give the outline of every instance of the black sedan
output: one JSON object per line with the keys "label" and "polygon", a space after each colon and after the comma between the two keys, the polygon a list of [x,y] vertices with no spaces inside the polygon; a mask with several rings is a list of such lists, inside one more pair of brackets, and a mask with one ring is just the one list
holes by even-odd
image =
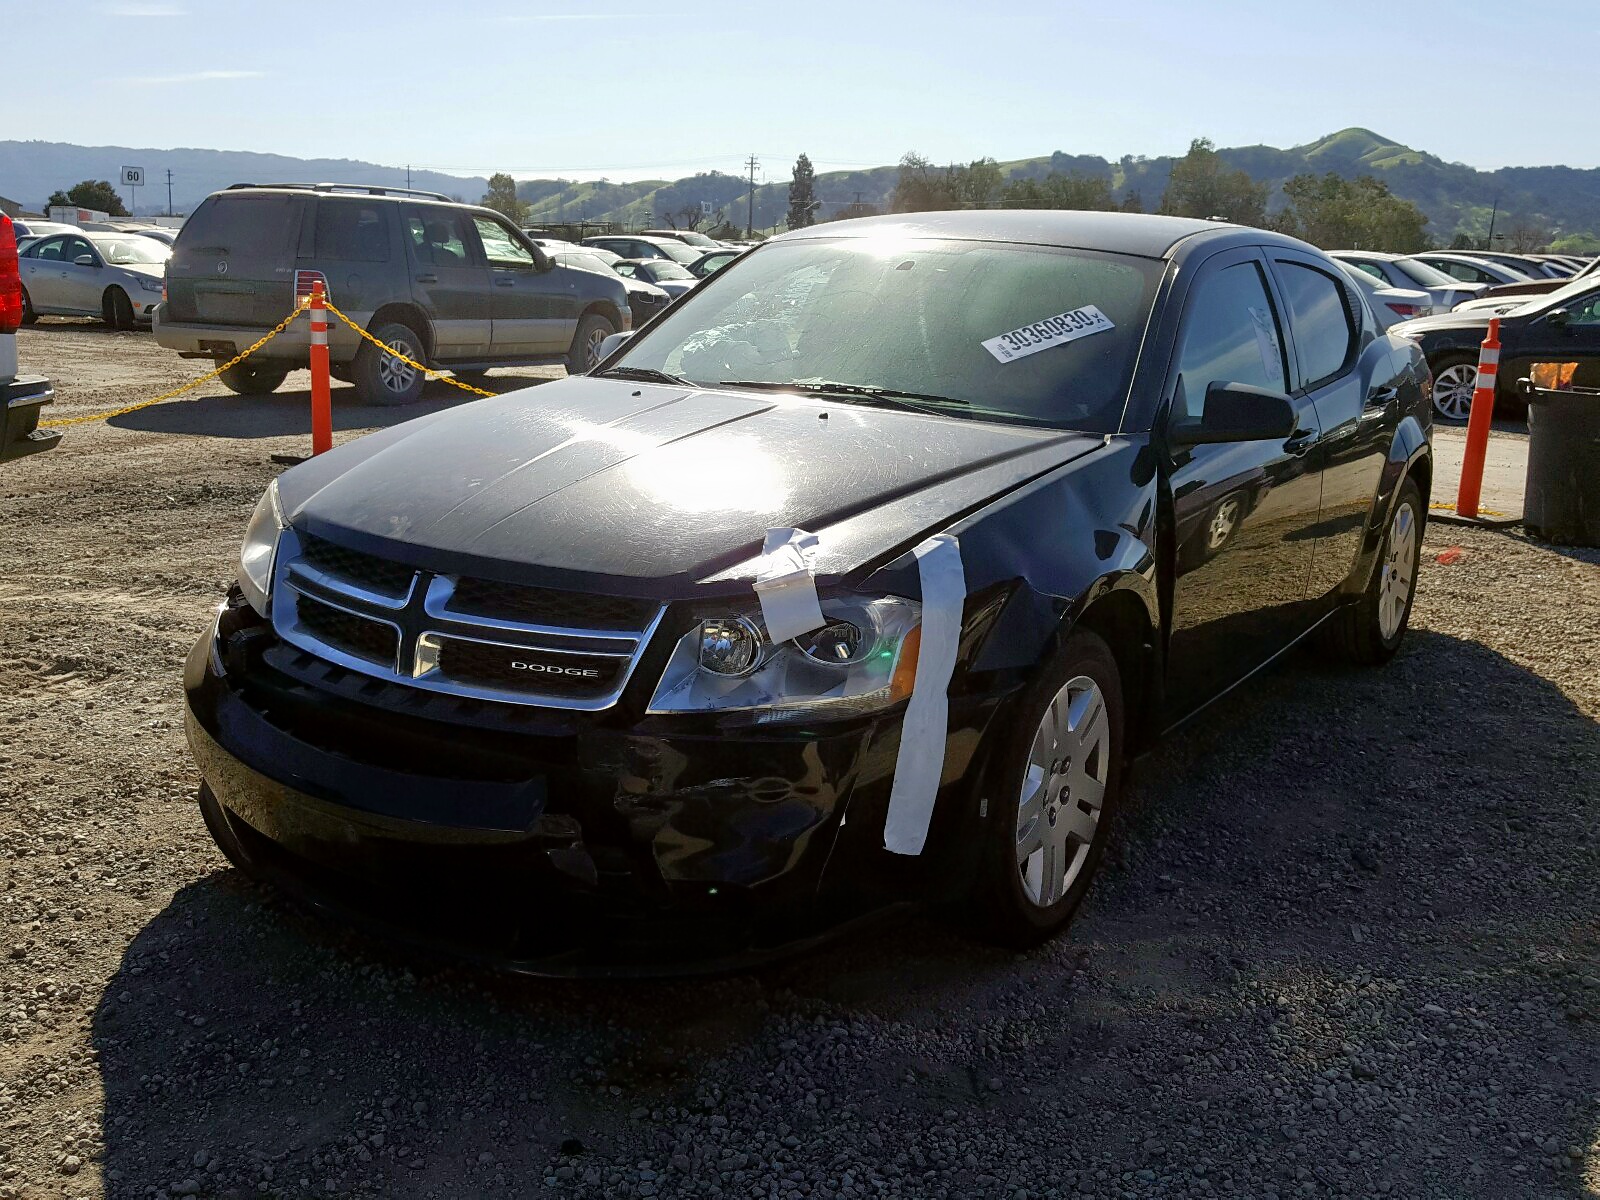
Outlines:
{"label": "black sedan", "polygon": [[1527,406],[1518,386],[1536,362],[1580,362],[1578,382],[1586,387],[1600,384],[1600,277],[1588,275],[1574,279],[1555,291],[1509,309],[1469,308],[1397,324],[1391,332],[1420,346],[1434,375],[1433,404],[1438,415],[1458,422],[1467,419],[1476,382],[1480,350],[1492,317],[1499,316],[1501,347],[1497,375],[1496,412],[1525,417]]}
{"label": "black sedan", "polygon": [[1130,759],[1160,735],[1311,636],[1336,658],[1376,666],[1399,649],[1410,613],[1431,480],[1426,367],[1415,345],[1384,335],[1338,266],[1307,244],[1260,230],[1153,215],[1009,211],[923,214],[835,223],[775,238],[712,277],[585,375],[418,419],[347,443],[284,473],[263,497],[247,529],[237,585],[186,663],[187,733],[203,777],[200,811],[230,861],[327,911],[391,935],[541,973],[683,972],[789,952],[862,917],[963,895],[1007,944],[1036,942],[1068,923],[1104,854]]}

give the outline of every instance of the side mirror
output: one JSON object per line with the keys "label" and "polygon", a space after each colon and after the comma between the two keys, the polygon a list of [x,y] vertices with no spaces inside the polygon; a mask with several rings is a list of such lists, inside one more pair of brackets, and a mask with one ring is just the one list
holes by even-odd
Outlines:
{"label": "side mirror", "polygon": [[611,334],[604,339],[599,348],[599,357],[602,361],[615,352],[633,336],[633,331],[624,331]]}
{"label": "side mirror", "polygon": [[532,251],[536,269],[541,273],[550,271],[557,265],[556,261],[544,248],[533,244]]}
{"label": "side mirror", "polygon": [[1208,386],[1202,415],[1199,421],[1185,419],[1173,421],[1169,427],[1169,444],[1174,448],[1208,444],[1288,439],[1294,432],[1298,421],[1294,402],[1284,394],[1244,384],[1215,381]]}
{"label": "side mirror", "polygon": [[74,260],[74,264],[87,267],[98,267],[99,264],[93,255],[87,254],[78,255]]}
{"label": "side mirror", "polygon": [[1566,330],[1572,317],[1568,309],[1562,308],[1555,308],[1546,314],[1546,321],[1553,329]]}

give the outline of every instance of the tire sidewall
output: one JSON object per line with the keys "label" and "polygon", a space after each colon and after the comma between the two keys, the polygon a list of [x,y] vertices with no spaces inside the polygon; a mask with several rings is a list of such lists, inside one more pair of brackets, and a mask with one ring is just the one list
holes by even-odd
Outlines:
{"label": "tire sidewall", "polygon": [[[1025,945],[1042,940],[1066,925],[1089,890],[1105,851],[1119,806],[1126,732],[1126,711],[1120,672],[1109,648],[1101,638],[1087,630],[1074,631],[1024,691],[1005,718],[1001,741],[984,787],[989,807],[983,873],[993,931],[1008,943]],[[1110,759],[1105,796],[1096,833],[1082,871],[1059,902],[1043,909],[1026,896],[1016,860],[1016,813],[1031,744],[1050,702],[1069,680],[1081,674],[1096,682],[1106,702],[1110,729]]]}
{"label": "tire sidewall", "polygon": [[615,325],[606,317],[597,313],[587,313],[580,319],[572,345],[569,350],[567,369],[569,374],[583,374],[591,367],[587,360],[587,348],[591,338],[591,331],[598,327],[602,330],[601,339],[617,331]]}
{"label": "tire sidewall", "polygon": [[[1365,619],[1371,622],[1370,636],[1381,652],[1382,659],[1387,660],[1397,652],[1405,637],[1414,605],[1419,580],[1423,538],[1426,527],[1426,517],[1419,489],[1414,479],[1407,477],[1402,484],[1387,522],[1383,539],[1368,591]],[[1416,525],[1411,581],[1402,618],[1392,638],[1384,638],[1379,617],[1382,589],[1382,578],[1399,514],[1409,502]]]}

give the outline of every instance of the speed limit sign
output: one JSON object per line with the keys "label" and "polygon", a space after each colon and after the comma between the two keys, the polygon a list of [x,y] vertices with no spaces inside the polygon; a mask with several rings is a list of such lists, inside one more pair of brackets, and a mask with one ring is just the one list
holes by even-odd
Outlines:
{"label": "speed limit sign", "polygon": [[122,170],[122,177],[121,182],[123,186],[142,186],[144,182],[144,168],[124,166]]}

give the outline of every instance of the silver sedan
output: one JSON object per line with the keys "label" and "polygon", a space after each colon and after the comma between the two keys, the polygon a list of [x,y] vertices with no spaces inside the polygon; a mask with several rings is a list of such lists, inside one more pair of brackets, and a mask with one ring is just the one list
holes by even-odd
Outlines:
{"label": "silver sedan", "polygon": [[165,264],[171,253],[167,246],[138,234],[82,231],[41,237],[31,242],[18,254],[26,323],[41,315],[100,316],[111,329],[126,329],[149,321],[163,294]]}

